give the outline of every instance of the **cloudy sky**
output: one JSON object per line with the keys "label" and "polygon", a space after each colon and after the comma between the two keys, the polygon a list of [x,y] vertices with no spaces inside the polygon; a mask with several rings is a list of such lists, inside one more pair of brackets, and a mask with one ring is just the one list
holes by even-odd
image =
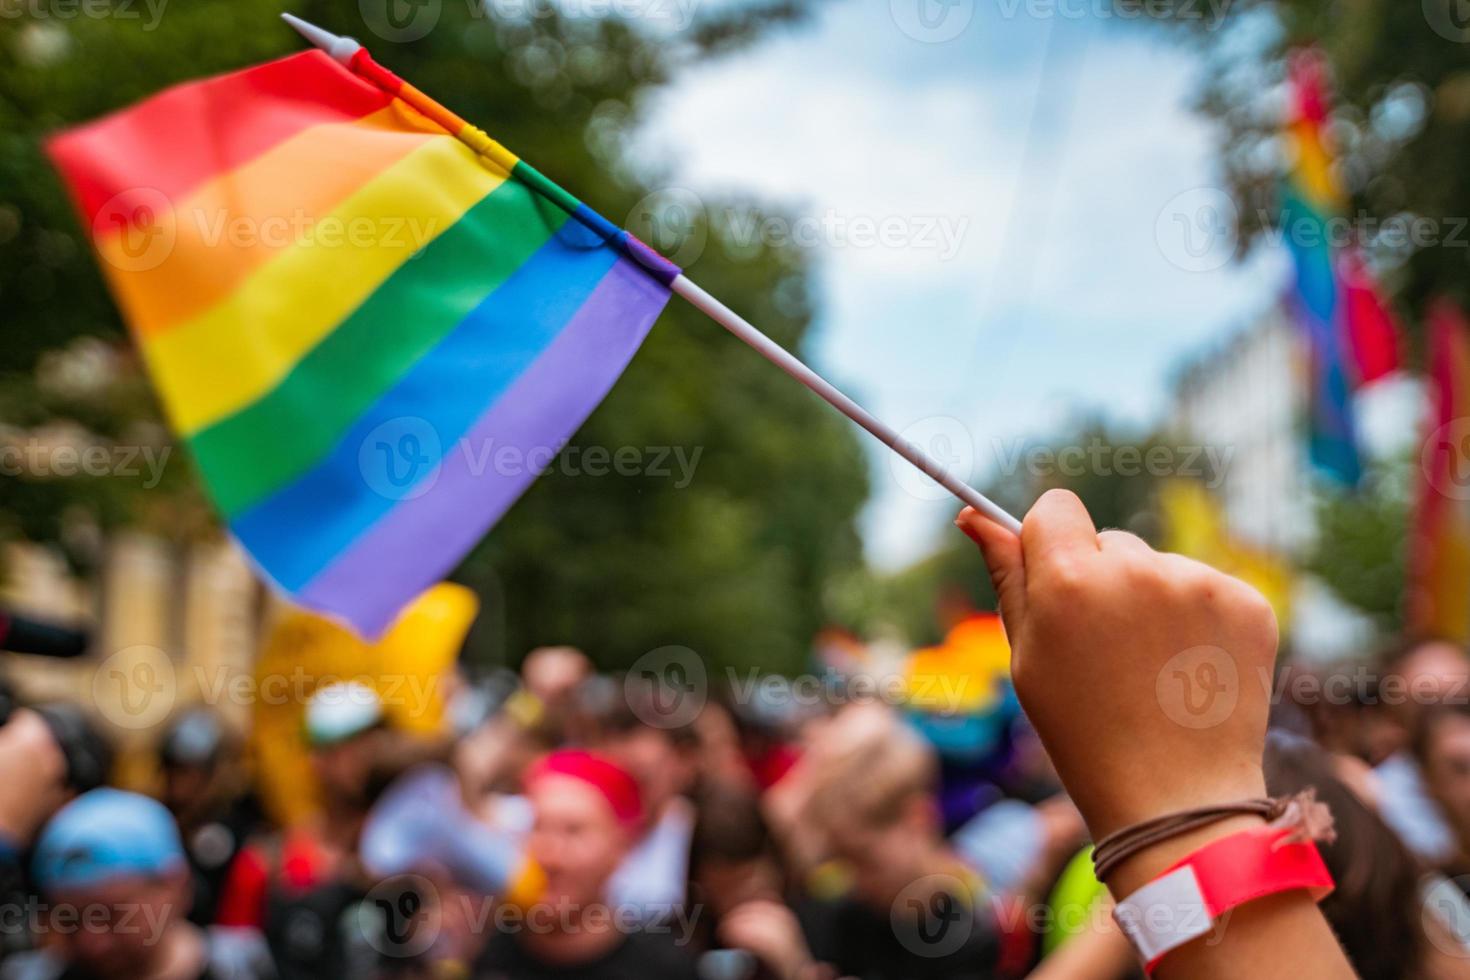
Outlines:
{"label": "cloudy sky", "polygon": [[[1243,266],[1227,263],[1228,236],[1217,233],[1224,197],[1217,188],[1210,129],[1187,108],[1198,81],[1199,54],[1160,30],[1111,16],[1101,0],[838,0],[805,27],[782,33],[737,56],[691,67],[650,112],[636,152],[670,174],[671,185],[703,198],[738,195],[777,203],[805,220],[751,234],[788,234],[817,253],[821,323],[806,352],[816,367],[885,419],[980,484],[1004,466],[1017,440],[1055,432],[1086,409],[1099,409],[1120,420],[1147,423],[1167,413],[1171,369],[1248,322],[1271,303],[1286,275],[1282,257],[1265,251]],[[873,443],[874,496],[863,521],[871,560],[890,568],[927,553],[956,505]]]}

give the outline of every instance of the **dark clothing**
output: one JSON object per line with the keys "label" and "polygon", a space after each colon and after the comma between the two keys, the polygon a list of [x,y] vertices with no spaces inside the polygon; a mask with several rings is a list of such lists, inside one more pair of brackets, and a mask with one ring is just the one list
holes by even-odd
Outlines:
{"label": "dark clothing", "polygon": [[491,939],[476,965],[474,976],[479,980],[656,980],[696,980],[695,960],[690,951],[675,944],[671,935],[632,931],[619,944],[601,957],[581,964],[550,964],[535,958],[512,934],[498,933]]}
{"label": "dark clothing", "polygon": [[264,821],[258,802],[252,795],[246,795],[232,801],[211,817],[189,828],[181,828],[193,884],[189,920],[201,926],[213,925],[217,920],[219,901],[233,863],[249,838],[255,834]]}
{"label": "dark clothing", "polygon": [[962,900],[942,891],[912,911],[912,920],[902,915],[880,914],[851,898],[801,903],[796,909],[814,959],[834,966],[840,976],[872,980],[981,980],[996,976],[1000,948],[995,924]]}

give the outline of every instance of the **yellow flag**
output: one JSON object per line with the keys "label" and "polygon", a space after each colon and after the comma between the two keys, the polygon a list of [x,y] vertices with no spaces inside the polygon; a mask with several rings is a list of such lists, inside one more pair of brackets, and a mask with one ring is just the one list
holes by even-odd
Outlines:
{"label": "yellow flag", "polygon": [[1165,527],[1163,546],[1167,550],[1195,559],[1240,579],[1260,591],[1272,606],[1279,623],[1284,627],[1289,620],[1293,574],[1289,563],[1280,557],[1232,538],[1217,502],[1201,484],[1188,479],[1175,479],[1165,483],[1160,492],[1160,505]]}

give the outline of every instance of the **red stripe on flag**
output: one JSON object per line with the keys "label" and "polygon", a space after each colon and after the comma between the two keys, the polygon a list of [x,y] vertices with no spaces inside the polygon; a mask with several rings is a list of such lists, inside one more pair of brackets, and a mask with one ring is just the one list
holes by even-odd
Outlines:
{"label": "red stripe on flag", "polygon": [[1397,370],[1400,365],[1397,322],[1373,279],[1356,255],[1344,255],[1338,267],[1343,284],[1347,349],[1352,355],[1355,385],[1368,384]]}
{"label": "red stripe on flag", "polygon": [[[343,68],[321,51],[307,51],[245,70],[170,88],[131,108],[57,135],[46,148],[67,182],[90,231],[95,231],[100,212],[118,195],[145,189],[151,199],[160,194],[174,203],[217,174],[234,169],[290,137],[319,124],[351,121],[388,106],[392,96]],[[115,205],[107,210],[131,217],[134,209]]]}

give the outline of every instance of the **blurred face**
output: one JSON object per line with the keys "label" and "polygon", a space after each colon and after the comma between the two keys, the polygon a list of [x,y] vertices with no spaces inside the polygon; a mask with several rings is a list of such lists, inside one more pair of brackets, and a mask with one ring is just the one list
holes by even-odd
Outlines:
{"label": "blurred face", "polygon": [[544,873],[546,882],[545,900],[582,909],[602,901],[607,880],[622,862],[628,845],[628,836],[605,799],[598,791],[581,780],[551,773],[536,780],[528,794],[534,809],[534,822],[527,843],[529,853]]}
{"label": "blurred face", "polygon": [[927,797],[916,796],[908,801],[898,818],[886,825],[866,823],[854,817],[834,819],[828,827],[828,839],[834,856],[846,863],[853,874],[855,890],[861,899],[874,908],[887,909],[902,891],[925,873],[925,859],[933,851],[935,831],[931,802]]}
{"label": "blurred face", "polygon": [[1406,695],[1400,708],[1406,728],[1412,729],[1414,720],[1423,706],[1443,700],[1448,697],[1463,697],[1470,692],[1470,661],[1459,647],[1449,643],[1433,642],[1421,645],[1399,661],[1395,672],[1402,678]]}
{"label": "blurred face", "polygon": [[1452,715],[1436,721],[1427,744],[1424,775],[1431,793],[1440,803],[1450,821],[1463,841],[1470,841],[1470,717]]}
{"label": "blurred face", "polygon": [[378,742],[375,732],[369,732],[340,742],[315,748],[312,754],[312,764],[323,792],[330,799],[349,802],[362,800],[367,790],[367,783]]}
{"label": "blurred face", "polygon": [[56,922],[54,932],[62,955],[70,962],[105,980],[132,978],[144,975],[162,954],[161,941],[168,926],[184,917],[188,885],[183,871],[161,878],[126,878],[82,889],[65,889],[51,896]]}
{"label": "blurred face", "polygon": [[545,703],[554,706],[563,703],[578,684],[592,673],[590,661],[578,650],[568,647],[539,648],[528,655],[522,667],[522,677],[527,689]]}
{"label": "blurred face", "polygon": [[609,737],[603,747],[607,755],[635,778],[639,785],[646,813],[650,820],[656,819],[668,802],[686,791],[693,780],[694,766],[687,753],[681,750],[665,732],[651,727],[641,727]]}
{"label": "blurred face", "polygon": [[162,802],[176,815],[187,813],[205,804],[212,782],[212,772],[208,767],[195,765],[175,765],[165,770]]}

